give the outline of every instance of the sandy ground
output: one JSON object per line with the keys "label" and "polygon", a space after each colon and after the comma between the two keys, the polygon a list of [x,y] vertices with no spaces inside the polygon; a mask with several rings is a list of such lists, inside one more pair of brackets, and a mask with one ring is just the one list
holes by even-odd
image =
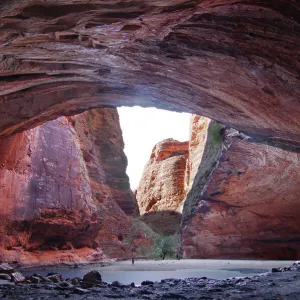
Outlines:
{"label": "sandy ground", "polygon": [[225,270],[238,269],[270,269],[274,267],[282,267],[291,265],[296,261],[280,261],[238,260],[223,260],[201,259],[184,259],[180,260],[136,260],[133,266],[131,261],[123,261],[115,262],[108,266],[102,267],[101,266],[101,270],[114,271],[172,271],[190,269],[188,270],[195,269]]}
{"label": "sandy ground", "polygon": [[114,281],[118,281],[123,284],[129,284],[133,281],[136,285],[140,285],[142,281],[148,280],[153,281],[159,281],[163,279],[172,278],[182,279],[194,277],[206,277],[221,280],[234,277],[246,277],[268,272],[274,267],[282,267],[292,265],[294,261],[264,261],[242,260],[201,260],[184,259],[180,260],[161,260],[157,261],[151,260],[136,260],[134,266],[131,261],[112,262],[110,265],[96,264],[81,266],[77,268],[67,267],[66,266],[45,268],[31,269],[26,271],[22,271],[24,275],[31,275],[34,273],[38,273],[45,277],[50,272],[59,272],[65,278],[82,277],[87,273],[93,270],[99,271],[102,277],[103,281],[110,283]]}

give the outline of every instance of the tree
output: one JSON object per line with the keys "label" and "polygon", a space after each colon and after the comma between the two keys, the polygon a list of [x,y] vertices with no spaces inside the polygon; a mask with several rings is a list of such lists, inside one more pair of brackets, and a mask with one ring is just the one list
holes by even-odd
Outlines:
{"label": "tree", "polygon": [[178,253],[179,237],[177,236],[159,236],[155,241],[155,242],[153,246],[154,248],[153,252],[155,257],[158,258],[165,259],[168,255],[169,257],[173,257]]}
{"label": "tree", "polygon": [[134,219],[132,222],[131,226],[128,230],[126,234],[124,235],[125,237],[124,243],[126,250],[130,256],[130,257],[134,259],[137,255],[147,256],[151,255],[151,245],[156,237],[156,234],[144,223],[138,219]]}

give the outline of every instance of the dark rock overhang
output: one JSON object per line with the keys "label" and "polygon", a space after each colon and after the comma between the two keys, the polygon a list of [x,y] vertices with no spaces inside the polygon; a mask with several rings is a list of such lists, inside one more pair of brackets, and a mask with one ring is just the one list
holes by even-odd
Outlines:
{"label": "dark rock overhang", "polygon": [[131,1],[104,0],[55,1],[5,0],[0,3],[0,134],[4,136],[35,126],[62,115],[71,115],[91,108],[141,105],[145,107],[153,106],[176,111],[184,111],[206,116],[251,135],[276,138],[294,141],[300,141],[300,76],[300,1],[263,0],[209,1],[176,1],[172,0],[156,1],[135,0]]}

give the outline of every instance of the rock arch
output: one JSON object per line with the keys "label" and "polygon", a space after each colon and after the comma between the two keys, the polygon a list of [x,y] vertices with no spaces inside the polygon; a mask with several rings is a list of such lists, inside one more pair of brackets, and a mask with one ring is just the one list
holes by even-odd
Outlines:
{"label": "rock arch", "polygon": [[0,131],[2,136],[30,128],[62,115],[71,115],[91,108],[140,105],[194,113],[206,116],[254,136],[268,136],[287,140],[298,141],[300,136],[299,115],[300,75],[300,4],[296,1],[239,0],[149,1],[142,0],[126,1],[114,0],[108,1],[92,0],[69,1],[67,6],[64,1],[0,1],[0,83]]}

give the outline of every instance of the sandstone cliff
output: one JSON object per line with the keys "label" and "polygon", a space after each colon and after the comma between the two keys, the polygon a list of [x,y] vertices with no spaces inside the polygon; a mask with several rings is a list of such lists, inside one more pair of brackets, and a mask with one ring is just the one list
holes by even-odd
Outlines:
{"label": "sandstone cliff", "polygon": [[[214,121],[194,115],[191,120],[191,127],[189,144],[185,143],[185,152],[184,157],[186,168],[176,166],[177,160],[168,159],[171,152],[175,156],[182,148],[182,143],[175,143],[171,140],[164,141],[155,146],[150,159],[145,168],[141,182],[137,190],[137,197],[144,220],[158,232],[165,234],[174,234],[181,218],[182,251],[185,258],[229,258],[294,259],[300,259],[300,222],[298,217],[300,206],[298,197],[300,189],[299,153],[291,151],[287,146],[281,148],[273,146],[270,141],[264,142],[255,140],[235,130],[227,128]],[[165,156],[162,151],[166,148],[171,150]],[[172,148],[167,147],[172,141]],[[183,210],[179,209],[183,203]],[[162,189],[166,186],[167,190]]]}
{"label": "sandstone cliff", "polygon": [[188,142],[181,142],[171,139],[167,139],[155,145],[152,151],[150,159],[146,165],[139,185],[136,191],[136,197],[141,214],[156,211],[179,211],[181,207],[183,199],[185,198],[185,175],[186,163],[188,156]]}
{"label": "sandstone cliff", "polygon": [[129,181],[125,172],[127,164],[126,158],[123,152],[123,142],[117,112],[113,109],[103,109],[88,112],[71,118],[62,117],[31,130],[0,140],[0,190],[1,216],[0,249],[3,260],[15,260],[27,263],[59,261],[104,259],[105,255],[118,257],[122,257],[121,243],[117,236],[130,226],[131,218],[126,216],[134,215],[137,207],[129,186]]}
{"label": "sandstone cliff", "polygon": [[[300,177],[299,166],[299,153],[277,148],[267,144],[257,143],[236,131],[226,129],[223,136],[219,135],[220,139],[216,139],[216,132],[208,130],[206,144],[202,146],[202,159],[198,164],[199,168],[186,198],[183,212],[182,231],[182,247],[184,256],[192,258],[251,258],[274,259],[300,259],[300,222],[298,216],[300,203],[298,198]],[[199,128],[200,137],[206,133]],[[193,139],[198,138],[196,132]],[[199,117],[194,117],[194,121]]]}

